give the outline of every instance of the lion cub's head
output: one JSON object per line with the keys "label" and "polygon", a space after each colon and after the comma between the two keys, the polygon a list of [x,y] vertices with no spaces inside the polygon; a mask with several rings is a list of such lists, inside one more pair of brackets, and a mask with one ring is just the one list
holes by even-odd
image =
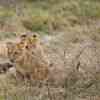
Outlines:
{"label": "lion cub's head", "polygon": [[12,62],[16,60],[14,59],[17,59],[21,54],[25,45],[25,40],[27,36],[21,35],[20,37],[20,41],[16,42],[8,42],[6,43],[7,47],[8,51],[7,49],[8,57]]}

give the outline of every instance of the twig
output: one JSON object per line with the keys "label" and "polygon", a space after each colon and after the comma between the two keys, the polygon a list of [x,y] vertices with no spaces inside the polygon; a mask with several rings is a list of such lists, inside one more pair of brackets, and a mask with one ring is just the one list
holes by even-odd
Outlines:
{"label": "twig", "polygon": [[50,100],[54,100],[52,98],[52,96],[50,92],[49,84],[47,80],[47,85],[46,83],[47,88],[48,96]]}

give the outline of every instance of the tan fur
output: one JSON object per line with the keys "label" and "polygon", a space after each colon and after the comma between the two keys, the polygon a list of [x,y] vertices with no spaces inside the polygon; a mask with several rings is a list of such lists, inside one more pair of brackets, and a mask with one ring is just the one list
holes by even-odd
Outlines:
{"label": "tan fur", "polygon": [[[16,64],[15,65],[17,72],[21,73],[24,77],[25,77],[29,76],[31,79],[42,80],[46,79],[48,76],[49,71],[48,69],[49,63],[46,57],[46,54],[44,53],[42,45],[41,46],[40,41],[37,35],[30,35],[26,37],[24,38],[26,39],[23,39],[13,47],[12,53],[9,53],[12,55],[8,57],[10,57],[13,58]],[[17,51],[17,55],[16,53]]]}

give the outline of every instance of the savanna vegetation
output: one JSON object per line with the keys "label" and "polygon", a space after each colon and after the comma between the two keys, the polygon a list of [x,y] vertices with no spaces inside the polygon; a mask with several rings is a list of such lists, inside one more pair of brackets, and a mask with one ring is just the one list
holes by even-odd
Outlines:
{"label": "savanna vegetation", "polygon": [[[16,37],[18,37],[24,33],[30,33],[35,32],[39,34],[44,46],[45,53],[47,53],[47,57],[50,62],[50,67],[49,65],[50,72],[49,79],[46,84],[46,82],[36,81],[25,80],[21,80],[17,77],[16,79],[15,71],[9,69],[6,73],[0,74],[0,100],[99,100],[100,98],[100,51],[100,13],[100,0],[0,0],[0,37],[1,43],[6,41],[11,40],[15,41]],[[2,60],[0,60],[0,69],[2,64],[1,65]],[[4,57],[2,61],[5,61]]]}

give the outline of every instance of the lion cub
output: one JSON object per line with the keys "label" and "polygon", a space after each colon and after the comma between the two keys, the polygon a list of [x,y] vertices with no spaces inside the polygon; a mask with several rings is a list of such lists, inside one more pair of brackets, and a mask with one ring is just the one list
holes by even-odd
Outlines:
{"label": "lion cub", "polygon": [[9,48],[9,57],[11,60],[12,58],[15,64],[16,71],[21,74],[24,78],[29,78],[35,80],[43,80],[48,78],[49,70],[48,71],[49,63],[49,62],[43,49],[43,46],[42,46],[38,35],[37,34],[34,34],[30,35],[23,35],[19,38],[21,39],[20,42],[13,45],[11,46],[13,47]]}

